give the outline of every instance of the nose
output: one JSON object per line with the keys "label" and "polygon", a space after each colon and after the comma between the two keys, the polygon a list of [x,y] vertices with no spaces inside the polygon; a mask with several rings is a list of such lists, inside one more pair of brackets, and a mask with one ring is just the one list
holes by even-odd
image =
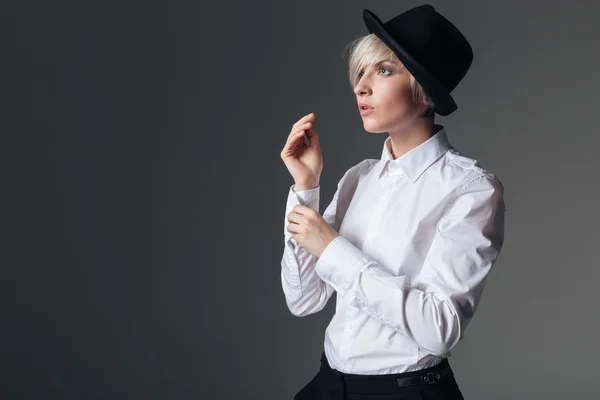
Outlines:
{"label": "nose", "polygon": [[360,80],[355,87],[354,90],[355,95],[359,96],[363,95],[367,95],[371,93],[371,91],[370,87],[366,84],[364,80]]}

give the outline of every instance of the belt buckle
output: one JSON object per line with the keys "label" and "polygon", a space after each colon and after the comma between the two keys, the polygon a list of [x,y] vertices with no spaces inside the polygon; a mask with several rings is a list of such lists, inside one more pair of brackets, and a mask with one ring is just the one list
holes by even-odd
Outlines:
{"label": "belt buckle", "polygon": [[421,381],[424,383],[429,384],[433,384],[437,382],[440,378],[440,374],[437,372],[430,372],[421,377]]}

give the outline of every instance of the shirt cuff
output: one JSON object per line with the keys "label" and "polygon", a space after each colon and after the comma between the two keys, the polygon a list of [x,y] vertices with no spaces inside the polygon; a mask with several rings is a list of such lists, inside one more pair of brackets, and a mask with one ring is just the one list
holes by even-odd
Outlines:
{"label": "shirt cuff", "polygon": [[292,211],[293,207],[299,204],[306,206],[314,210],[318,211],[320,199],[320,186],[311,189],[295,192],[292,185],[290,188],[286,204],[286,208],[284,224],[284,242],[287,243],[291,240],[293,240],[291,233],[287,229],[288,224],[287,215]]}
{"label": "shirt cuff", "polygon": [[315,266],[315,271],[323,281],[328,282],[339,294],[346,295],[351,288],[355,279],[361,270],[373,262],[360,250],[345,238],[340,235],[333,240],[324,250],[318,260]]}

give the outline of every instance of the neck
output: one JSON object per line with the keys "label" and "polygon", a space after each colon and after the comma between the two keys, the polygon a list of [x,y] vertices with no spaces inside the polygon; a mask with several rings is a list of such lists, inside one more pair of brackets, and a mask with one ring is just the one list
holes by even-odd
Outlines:
{"label": "neck", "polygon": [[443,127],[430,120],[423,119],[410,126],[404,127],[389,131],[390,141],[390,149],[393,159],[396,159],[411,150],[428,140]]}

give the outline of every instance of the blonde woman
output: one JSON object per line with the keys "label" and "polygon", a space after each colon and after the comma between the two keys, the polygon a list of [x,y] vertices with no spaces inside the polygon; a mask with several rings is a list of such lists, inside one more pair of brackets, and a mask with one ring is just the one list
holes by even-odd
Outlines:
{"label": "blonde woman", "polygon": [[317,133],[312,128],[314,113],[306,115],[294,124],[280,156],[295,181],[287,197],[284,252],[281,262],[281,282],[287,305],[292,314],[302,317],[320,311],[332,295],[336,293],[336,311],[326,330],[320,369],[314,378],[296,394],[295,400],[342,399],[463,399],[448,360],[452,348],[462,339],[480,300],[487,276],[503,245],[504,213],[503,186],[494,174],[482,168],[477,161],[458,152],[451,145],[444,127],[433,122],[435,114],[448,115],[458,108],[450,94],[469,69],[473,58],[471,46],[456,27],[428,4],[408,10],[383,24],[373,12],[364,9],[363,17],[370,34],[351,43],[349,61],[350,80],[365,130],[370,133],[388,133],[380,159],[367,159],[348,169],[339,182],[332,200],[321,216],[319,212],[320,177],[323,166]]}

